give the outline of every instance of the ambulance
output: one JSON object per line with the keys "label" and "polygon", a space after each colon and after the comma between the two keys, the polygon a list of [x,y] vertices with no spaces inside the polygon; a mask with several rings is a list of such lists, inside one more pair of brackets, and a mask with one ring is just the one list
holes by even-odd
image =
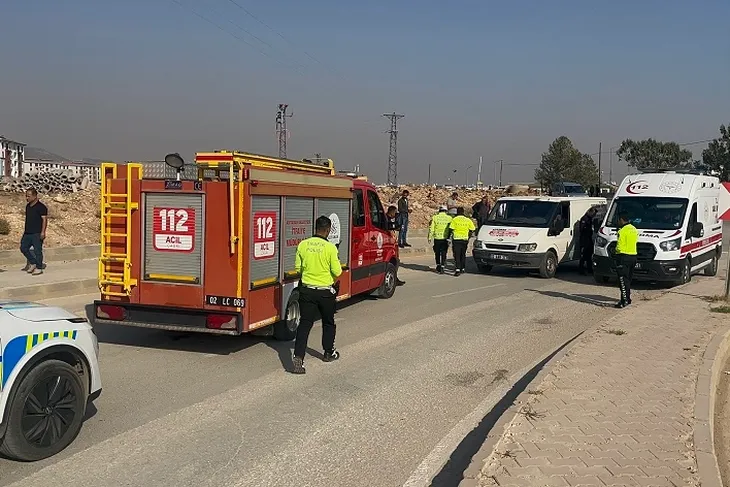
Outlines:
{"label": "ambulance", "polygon": [[473,259],[482,273],[491,272],[494,267],[507,267],[538,270],[542,278],[553,278],[560,264],[580,259],[579,232],[579,221],[591,207],[595,207],[598,211],[607,204],[606,198],[575,196],[516,196],[500,198],[495,204],[486,223],[479,229],[473,248]]}
{"label": "ambulance", "polygon": [[188,167],[177,153],[168,155],[165,166],[134,163],[124,165],[102,164],[101,210],[102,216],[99,268],[100,299],[95,302],[95,319],[101,323],[189,332],[234,335],[250,332],[283,340],[294,339],[300,319],[295,258],[298,243],[314,234],[314,222],[321,214],[330,218],[333,226],[327,239],[337,246],[342,269],[338,301],[369,292],[386,299],[394,296],[399,258],[397,242],[391,232],[375,187],[364,177],[337,176],[331,159],[321,163],[283,159],[235,151],[196,153],[195,164]]}
{"label": "ambulance", "polygon": [[615,275],[613,259],[616,247],[618,218],[621,213],[626,213],[631,222],[639,231],[639,241],[637,247],[637,260],[633,275],[634,280],[640,280],[682,284],[689,282],[693,274],[703,271],[705,275],[714,276],[718,271],[718,263],[722,253],[722,222],[719,218],[719,203],[721,184],[717,177],[705,175],[698,172],[667,171],[628,175],[620,185],[595,240],[593,263],[594,276],[597,282],[607,282]]}
{"label": "ambulance", "polygon": [[55,455],[70,445],[80,432],[88,404],[101,394],[101,384],[98,361],[98,341],[88,321],[61,308],[23,301],[0,300],[0,453],[9,458],[22,461],[36,461]]}

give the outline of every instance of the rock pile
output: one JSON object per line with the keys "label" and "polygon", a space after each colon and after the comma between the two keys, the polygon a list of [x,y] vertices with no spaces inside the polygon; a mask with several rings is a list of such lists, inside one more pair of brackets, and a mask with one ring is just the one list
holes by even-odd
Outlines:
{"label": "rock pile", "polygon": [[11,178],[7,179],[1,183],[3,191],[17,193],[23,193],[29,188],[34,188],[41,194],[54,194],[73,193],[88,189],[90,185],[89,177],[77,175],[68,170],[41,171],[37,171],[26,173],[18,178]]}

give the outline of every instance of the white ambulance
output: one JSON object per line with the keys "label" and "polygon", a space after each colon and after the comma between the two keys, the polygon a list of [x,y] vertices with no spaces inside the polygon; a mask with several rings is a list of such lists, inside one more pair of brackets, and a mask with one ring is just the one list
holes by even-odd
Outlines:
{"label": "white ambulance", "polygon": [[680,284],[689,282],[691,275],[702,270],[709,276],[716,276],[722,251],[722,222],[719,218],[719,202],[721,183],[717,177],[688,172],[666,171],[628,175],[619,186],[610,208],[596,236],[593,260],[594,276],[597,282],[607,282],[615,273],[613,265],[617,236],[617,221],[620,213],[625,213],[639,232],[639,241],[637,247],[637,260],[632,279]]}
{"label": "white ambulance", "polygon": [[488,273],[496,266],[538,270],[543,278],[553,278],[559,264],[580,259],[579,232],[579,221],[591,207],[596,207],[598,211],[607,205],[607,200],[601,197],[567,196],[526,196],[524,197],[503,197],[496,202],[485,225],[479,229],[474,245],[472,254],[480,272]]}
{"label": "white ambulance", "polygon": [[61,451],[75,439],[81,428],[88,403],[100,395],[101,387],[98,360],[98,343],[92,328],[87,321],[60,308],[27,302],[0,300],[0,453],[13,459],[24,461],[34,461],[49,457]]}

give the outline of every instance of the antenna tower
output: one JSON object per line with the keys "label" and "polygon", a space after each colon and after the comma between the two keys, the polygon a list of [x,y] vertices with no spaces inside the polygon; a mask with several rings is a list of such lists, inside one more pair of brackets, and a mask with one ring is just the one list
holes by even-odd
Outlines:
{"label": "antenna tower", "polygon": [[385,132],[390,134],[390,143],[388,163],[387,184],[390,185],[397,185],[397,137],[398,133],[397,126],[397,121],[405,116],[405,115],[394,112],[382,115],[391,120],[391,129]]}
{"label": "antenna tower", "polygon": [[287,141],[289,133],[287,132],[286,119],[292,117],[294,113],[286,114],[288,104],[279,104],[276,117],[276,130],[278,141],[278,146],[279,158],[286,159],[287,157]]}

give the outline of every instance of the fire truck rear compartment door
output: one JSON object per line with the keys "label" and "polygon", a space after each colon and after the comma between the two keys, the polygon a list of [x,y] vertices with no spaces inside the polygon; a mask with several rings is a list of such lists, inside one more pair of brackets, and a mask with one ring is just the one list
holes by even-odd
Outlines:
{"label": "fire truck rear compartment door", "polygon": [[323,215],[329,217],[332,222],[332,227],[329,235],[328,240],[338,247],[338,254],[340,262],[345,265],[349,265],[350,239],[350,229],[351,211],[350,204],[351,200],[347,199],[340,199],[318,198],[316,201],[316,217]]}
{"label": "fire truck rear compartment door", "polygon": [[280,214],[281,198],[277,196],[253,196],[251,206],[251,233],[250,237],[252,243],[250,253],[250,286],[253,289],[279,282],[281,221]]}
{"label": "fire truck rear compartment door", "polygon": [[202,284],[202,265],[204,225],[204,211],[203,194],[164,193],[146,193],[144,197],[145,219],[143,280],[198,285]]}

